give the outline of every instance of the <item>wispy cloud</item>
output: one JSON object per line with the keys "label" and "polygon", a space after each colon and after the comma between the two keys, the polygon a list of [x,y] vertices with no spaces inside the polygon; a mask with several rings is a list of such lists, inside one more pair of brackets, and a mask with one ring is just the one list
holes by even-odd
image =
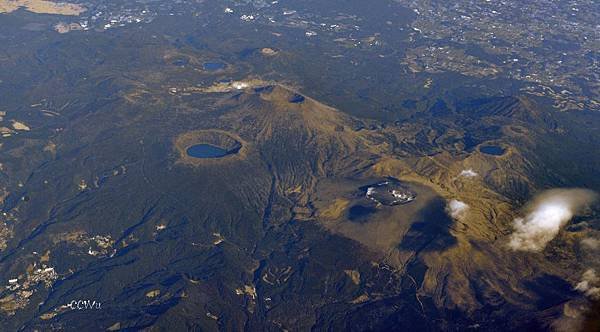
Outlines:
{"label": "wispy cloud", "polygon": [[453,200],[450,200],[446,208],[449,215],[453,218],[457,220],[461,220],[464,219],[469,209],[469,205],[461,201],[455,199],[451,199]]}
{"label": "wispy cloud", "polygon": [[596,273],[595,269],[589,269],[583,274],[581,282],[576,285],[575,289],[596,300],[600,300],[600,287],[598,287],[600,283],[600,277]]}
{"label": "wispy cloud", "polygon": [[564,225],[585,206],[590,204],[596,199],[597,195],[592,191],[583,189],[556,189],[547,191],[540,195],[531,203],[526,216],[522,218],[518,218],[514,220],[514,232],[511,236],[509,246],[514,250],[537,251],[543,250],[547,243],[551,241],[559,232]]}
{"label": "wispy cloud", "polygon": [[585,320],[585,316],[589,309],[589,305],[584,301],[579,301],[578,300],[566,302],[563,306],[563,312],[560,318],[556,320],[551,324],[552,328],[552,331],[559,332],[563,332],[580,331]]}
{"label": "wispy cloud", "polygon": [[478,176],[478,173],[473,170],[474,169],[469,168],[469,169],[462,170],[459,174],[459,177],[465,177],[469,178]]}
{"label": "wispy cloud", "polygon": [[586,238],[582,240],[581,243],[584,247],[588,249],[595,250],[600,249],[600,240],[592,238]]}

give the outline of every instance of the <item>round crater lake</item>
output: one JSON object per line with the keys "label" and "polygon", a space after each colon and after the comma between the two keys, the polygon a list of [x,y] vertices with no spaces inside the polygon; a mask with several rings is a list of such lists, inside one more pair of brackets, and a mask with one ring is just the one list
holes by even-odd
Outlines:
{"label": "round crater lake", "polygon": [[300,103],[304,102],[305,98],[305,97],[299,94],[294,94],[294,95],[290,97],[289,102],[292,103]]}
{"label": "round crater lake", "polygon": [[505,149],[499,146],[495,146],[490,145],[486,146],[481,146],[479,147],[479,151],[485,154],[496,156],[500,156],[504,154],[505,153]]}
{"label": "round crater lake", "polygon": [[203,64],[203,69],[209,71],[215,71],[220,70],[225,68],[227,66],[223,63],[219,62],[207,62]]}
{"label": "round crater lake", "polygon": [[188,156],[195,158],[219,158],[227,156],[227,155],[235,153],[237,151],[229,151],[220,147],[208,144],[198,144],[188,147],[186,151]]}
{"label": "round crater lake", "polygon": [[182,67],[188,65],[189,63],[189,59],[187,58],[182,57],[180,58],[172,59],[174,60],[170,63],[173,65]]}

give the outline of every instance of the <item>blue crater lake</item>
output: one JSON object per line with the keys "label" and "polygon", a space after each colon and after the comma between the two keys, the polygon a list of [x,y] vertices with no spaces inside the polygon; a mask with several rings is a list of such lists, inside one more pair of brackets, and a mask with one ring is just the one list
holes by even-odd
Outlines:
{"label": "blue crater lake", "polygon": [[185,58],[179,58],[181,59],[176,59],[173,61],[172,62],[173,65],[178,66],[184,66],[188,64],[189,63],[189,59]]}
{"label": "blue crater lake", "polygon": [[231,153],[235,153],[213,145],[207,144],[198,144],[189,147],[186,151],[187,155],[196,158],[220,158],[228,155]]}
{"label": "blue crater lake", "polygon": [[485,154],[497,156],[500,156],[504,154],[505,153],[505,149],[499,146],[494,146],[491,145],[487,146],[483,146],[479,147],[479,151]]}
{"label": "blue crater lake", "polygon": [[204,63],[203,66],[204,70],[213,71],[224,69],[226,65],[224,63],[216,62],[206,62],[208,63]]}
{"label": "blue crater lake", "polygon": [[289,100],[290,103],[300,103],[304,102],[305,98],[305,97],[299,94],[294,94]]}

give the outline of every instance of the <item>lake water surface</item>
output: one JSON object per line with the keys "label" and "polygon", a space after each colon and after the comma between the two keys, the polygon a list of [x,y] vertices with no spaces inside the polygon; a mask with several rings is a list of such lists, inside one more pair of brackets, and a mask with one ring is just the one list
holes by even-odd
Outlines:
{"label": "lake water surface", "polygon": [[491,146],[481,146],[479,149],[482,153],[490,155],[499,156],[503,155],[505,153],[505,149],[499,146],[493,146],[489,145]]}
{"label": "lake water surface", "polygon": [[299,94],[294,94],[289,100],[290,103],[300,103],[304,102],[305,98],[305,97]]}
{"label": "lake water surface", "polygon": [[220,158],[228,155],[230,152],[222,148],[213,145],[207,144],[198,144],[189,147],[185,152],[190,156],[196,158]]}
{"label": "lake water surface", "polygon": [[220,62],[206,62],[208,63],[204,63],[203,66],[204,70],[213,71],[220,70],[225,68],[225,64]]}

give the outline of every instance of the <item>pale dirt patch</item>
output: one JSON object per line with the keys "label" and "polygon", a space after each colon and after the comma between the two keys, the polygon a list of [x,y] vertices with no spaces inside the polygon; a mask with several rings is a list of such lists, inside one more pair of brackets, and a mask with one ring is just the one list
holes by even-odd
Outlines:
{"label": "pale dirt patch", "polygon": [[359,271],[355,270],[344,270],[345,274],[349,277],[350,277],[352,281],[355,285],[359,285],[360,284],[361,276]]}
{"label": "pale dirt patch", "polygon": [[260,53],[266,56],[273,56],[277,54],[278,52],[277,50],[270,48],[262,48]]}
{"label": "pale dirt patch", "polygon": [[55,2],[43,0],[0,0],[0,13],[10,13],[22,7],[26,10],[34,13],[76,16],[84,12],[87,9],[81,5],[63,2]]}
{"label": "pale dirt patch", "polygon": [[319,216],[326,219],[336,219],[340,218],[347,209],[350,204],[350,200],[339,198],[335,198],[331,204],[322,210]]}
{"label": "pale dirt patch", "polygon": [[157,296],[161,293],[159,289],[155,290],[153,290],[147,293],[146,294],[145,296],[149,298],[153,298]]}
{"label": "pale dirt patch", "polygon": [[25,124],[21,122],[15,121],[13,121],[12,126],[15,130],[24,131],[29,131],[30,129],[30,127]]}

